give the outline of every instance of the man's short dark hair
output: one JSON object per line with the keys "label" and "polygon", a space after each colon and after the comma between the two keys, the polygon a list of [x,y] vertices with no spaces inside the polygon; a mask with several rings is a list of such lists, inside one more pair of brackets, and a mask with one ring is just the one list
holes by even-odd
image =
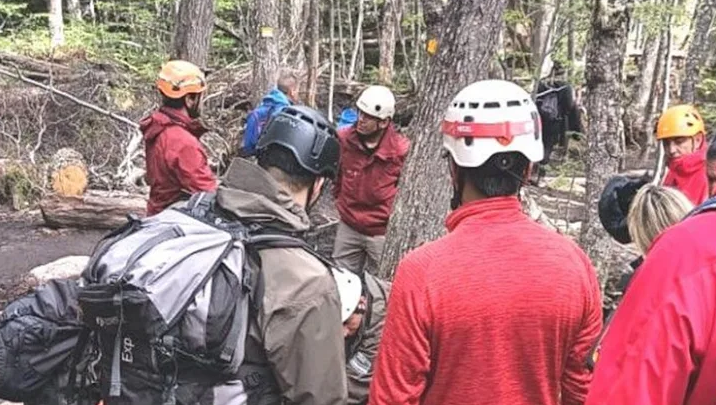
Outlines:
{"label": "man's short dark hair", "polygon": [[481,166],[474,168],[463,168],[465,182],[476,188],[479,192],[487,197],[513,196],[517,194],[524,180],[524,175],[528,167],[530,162],[522,153],[516,152],[505,152],[496,154],[492,156]]}
{"label": "man's short dark hair", "polygon": [[[274,144],[268,146],[265,150],[260,152],[258,156],[258,165],[264,169],[270,171],[277,181],[284,183],[294,192],[311,187],[317,177],[314,174],[303,168],[290,150],[280,145]],[[271,168],[279,170],[270,170]]]}
{"label": "man's short dark hair", "polygon": [[711,162],[716,161],[716,136],[714,136],[711,140],[708,147],[707,152],[707,161]]}

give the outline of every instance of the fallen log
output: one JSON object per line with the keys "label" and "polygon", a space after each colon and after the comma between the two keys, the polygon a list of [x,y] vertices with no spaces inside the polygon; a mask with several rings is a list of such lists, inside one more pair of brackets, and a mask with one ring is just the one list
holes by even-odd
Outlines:
{"label": "fallen log", "polygon": [[140,194],[136,194],[91,190],[82,196],[63,196],[52,194],[42,199],[40,203],[40,207],[43,218],[47,226],[55,228],[111,229],[118,227],[126,222],[128,214],[132,213],[141,217],[145,215],[146,205],[146,197]]}

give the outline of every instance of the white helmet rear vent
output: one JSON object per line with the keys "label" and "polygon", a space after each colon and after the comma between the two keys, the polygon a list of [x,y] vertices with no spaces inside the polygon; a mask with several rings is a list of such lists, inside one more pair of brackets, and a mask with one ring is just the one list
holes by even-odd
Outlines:
{"label": "white helmet rear vent", "polygon": [[479,103],[474,102],[470,102],[472,103],[469,103],[469,108],[471,109],[475,109],[479,108]]}
{"label": "white helmet rear vent", "polygon": [[522,103],[518,100],[512,100],[507,102],[507,107],[513,107],[518,106],[518,107],[522,105]]}
{"label": "white helmet rear vent", "polygon": [[488,102],[483,105],[484,110],[485,109],[494,108],[500,108],[501,106],[499,102]]}

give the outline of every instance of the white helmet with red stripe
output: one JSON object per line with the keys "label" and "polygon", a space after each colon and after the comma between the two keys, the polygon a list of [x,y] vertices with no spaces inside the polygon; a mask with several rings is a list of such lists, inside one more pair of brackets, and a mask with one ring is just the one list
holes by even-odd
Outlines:
{"label": "white helmet with red stripe", "polygon": [[457,165],[461,167],[477,167],[482,165],[494,154],[505,152],[520,152],[532,162],[540,162],[543,158],[544,152],[541,131],[541,124],[538,111],[529,93],[513,82],[498,80],[483,80],[469,85],[456,95],[446,113],[441,128],[443,136],[443,145],[449,152]]}

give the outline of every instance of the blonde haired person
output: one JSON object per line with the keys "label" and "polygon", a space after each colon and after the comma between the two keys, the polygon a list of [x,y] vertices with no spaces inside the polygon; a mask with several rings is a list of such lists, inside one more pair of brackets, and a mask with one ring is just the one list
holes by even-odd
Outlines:
{"label": "blonde haired person", "polygon": [[655,238],[667,228],[680,221],[694,207],[690,200],[681,192],[674,188],[647,184],[640,189],[635,196],[630,208],[627,219],[630,236],[641,253],[646,254]]}

